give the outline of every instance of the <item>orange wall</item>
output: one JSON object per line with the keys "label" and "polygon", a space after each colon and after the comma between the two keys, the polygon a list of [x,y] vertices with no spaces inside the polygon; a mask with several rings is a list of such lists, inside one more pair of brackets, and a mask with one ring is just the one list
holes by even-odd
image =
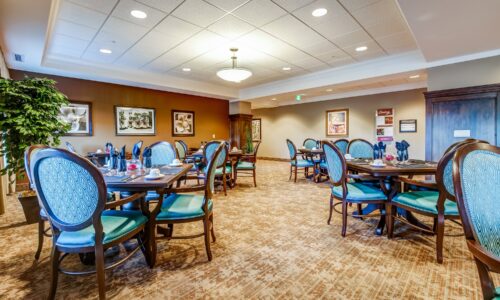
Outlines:
{"label": "orange wall", "polygon": [[[88,137],[62,137],[62,143],[68,141],[73,144],[78,152],[85,153],[89,151],[94,151],[98,148],[104,148],[105,143],[109,141],[117,148],[127,144],[127,151],[130,151],[133,144],[141,138],[146,146],[161,139],[173,143],[174,139],[182,139],[191,147],[198,147],[201,141],[211,140],[214,133],[216,139],[229,139],[229,102],[225,100],[140,88],[78,79],[26,72],[15,70],[10,70],[12,79],[22,79],[25,75],[50,78],[56,80],[58,89],[67,96],[70,100],[92,102],[92,116],[93,136]],[[156,108],[156,136],[116,136],[115,132],[114,105]],[[195,137],[171,137],[171,109],[195,111]]]}

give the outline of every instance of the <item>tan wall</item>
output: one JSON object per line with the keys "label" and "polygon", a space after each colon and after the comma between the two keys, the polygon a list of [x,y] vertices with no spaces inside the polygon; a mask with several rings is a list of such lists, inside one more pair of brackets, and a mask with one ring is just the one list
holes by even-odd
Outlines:
{"label": "tan wall", "polygon": [[500,56],[493,57],[476,60],[443,66],[428,69],[428,90],[430,91],[474,86],[490,84],[500,83]]}
{"label": "tan wall", "polygon": [[[71,100],[92,102],[93,136],[89,137],[63,137],[62,142],[68,141],[73,144],[78,152],[85,153],[89,151],[94,151],[98,148],[103,148],[106,142],[112,142],[115,146],[120,147],[125,144],[129,152],[133,144],[142,138],[146,146],[161,139],[172,142],[176,139],[182,139],[191,147],[198,147],[201,141],[211,140],[214,134],[216,139],[229,139],[229,102],[224,100],[139,88],[105,83],[62,77],[27,73],[31,76],[41,76],[56,79],[58,88]],[[156,108],[156,136],[115,136],[114,105],[145,107]],[[195,111],[195,137],[172,138],[171,133],[171,109],[188,110]],[[26,72],[11,70],[12,79],[21,79]]]}
{"label": "tan wall", "polygon": [[[258,157],[289,158],[285,141],[288,137],[298,146],[302,144],[305,138],[325,139],[325,110],[349,108],[349,139],[362,138],[371,142],[375,142],[375,113],[377,108],[395,108],[395,136],[396,140],[406,139],[410,144],[409,153],[411,158],[425,159],[425,99],[423,95],[424,89],[415,90],[350,98],[271,108],[252,110],[253,117],[262,119],[262,143],[260,147]],[[399,133],[399,123],[400,119],[417,119],[417,133]]]}

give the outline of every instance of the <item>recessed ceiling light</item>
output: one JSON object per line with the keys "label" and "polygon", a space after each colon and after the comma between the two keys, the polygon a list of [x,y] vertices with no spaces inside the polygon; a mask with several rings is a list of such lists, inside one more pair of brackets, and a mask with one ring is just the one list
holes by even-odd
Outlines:
{"label": "recessed ceiling light", "polygon": [[112,50],[104,48],[99,49],[99,52],[105,54],[111,54],[112,52]]}
{"label": "recessed ceiling light", "polygon": [[415,79],[420,77],[420,75],[418,74],[414,75],[408,77],[411,79]]}
{"label": "recessed ceiling light", "polygon": [[278,99],[277,98],[273,98],[270,100],[274,101]]}
{"label": "recessed ceiling light", "polygon": [[332,89],[326,89],[326,92],[332,92],[334,90]]}
{"label": "recessed ceiling light", "polygon": [[357,47],[355,50],[358,52],[362,52],[367,50],[369,48],[366,46],[359,46],[361,47]]}
{"label": "recessed ceiling light", "polygon": [[190,72],[191,70],[191,68],[190,68],[184,67],[186,68],[182,68],[182,71],[186,72]]}
{"label": "recessed ceiling light", "polygon": [[327,14],[327,9],[325,8],[317,8],[319,9],[315,9],[312,13],[313,16],[315,17],[319,17],[323,16]]}
{"label": "recessed ceiling light", "polygon": [[129,13],[134,17],[140,19],[145,19],[147,16],[146,12],[139,10],[133,10]]}
{"label": "recessed ceiling light", "polygon": [[282,70],[285,71],[290,71],[291,69],[291,67],[283,67]]}

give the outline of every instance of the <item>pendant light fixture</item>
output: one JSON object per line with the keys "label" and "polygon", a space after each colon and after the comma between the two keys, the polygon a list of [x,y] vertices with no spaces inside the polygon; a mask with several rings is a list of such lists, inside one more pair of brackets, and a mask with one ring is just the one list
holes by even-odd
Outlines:
{"label": "pendant light fixture", "polygon": [[232,60],[232,67],[230,68],[224,68],[220,70],[217,72],[217,76],[224,80],[238,83],[252,76],[252,72],[250,70],[243,68],[237,67],[237,61],[236,52],[239,50],[236,48],[232,48],[229,50],[233,53],[231,58]]}

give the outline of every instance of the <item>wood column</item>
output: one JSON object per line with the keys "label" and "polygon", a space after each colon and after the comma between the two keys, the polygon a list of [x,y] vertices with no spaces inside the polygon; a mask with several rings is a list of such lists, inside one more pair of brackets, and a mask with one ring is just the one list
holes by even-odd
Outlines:
{"label": "wood column", "polygon": [[247,133],[251,135],[252,123],[252,115],[246,114],[235,114],[229,115],[230,125],[230,131],[231,147],[237,147],[244,150],[246,149]]}
{"label": "wood column", "polygon": [[[4,214],[5,212],[5,203],[7,196],[7,191],[9,187],[8,180],[8,179],[6,175],[0,177],[0,215]],[[0,47],[0,77],[5,78],[10,78],[9,71],[5,62],[2,50]],[[4,169],[4,157],[0,157],[0,169]]]}

